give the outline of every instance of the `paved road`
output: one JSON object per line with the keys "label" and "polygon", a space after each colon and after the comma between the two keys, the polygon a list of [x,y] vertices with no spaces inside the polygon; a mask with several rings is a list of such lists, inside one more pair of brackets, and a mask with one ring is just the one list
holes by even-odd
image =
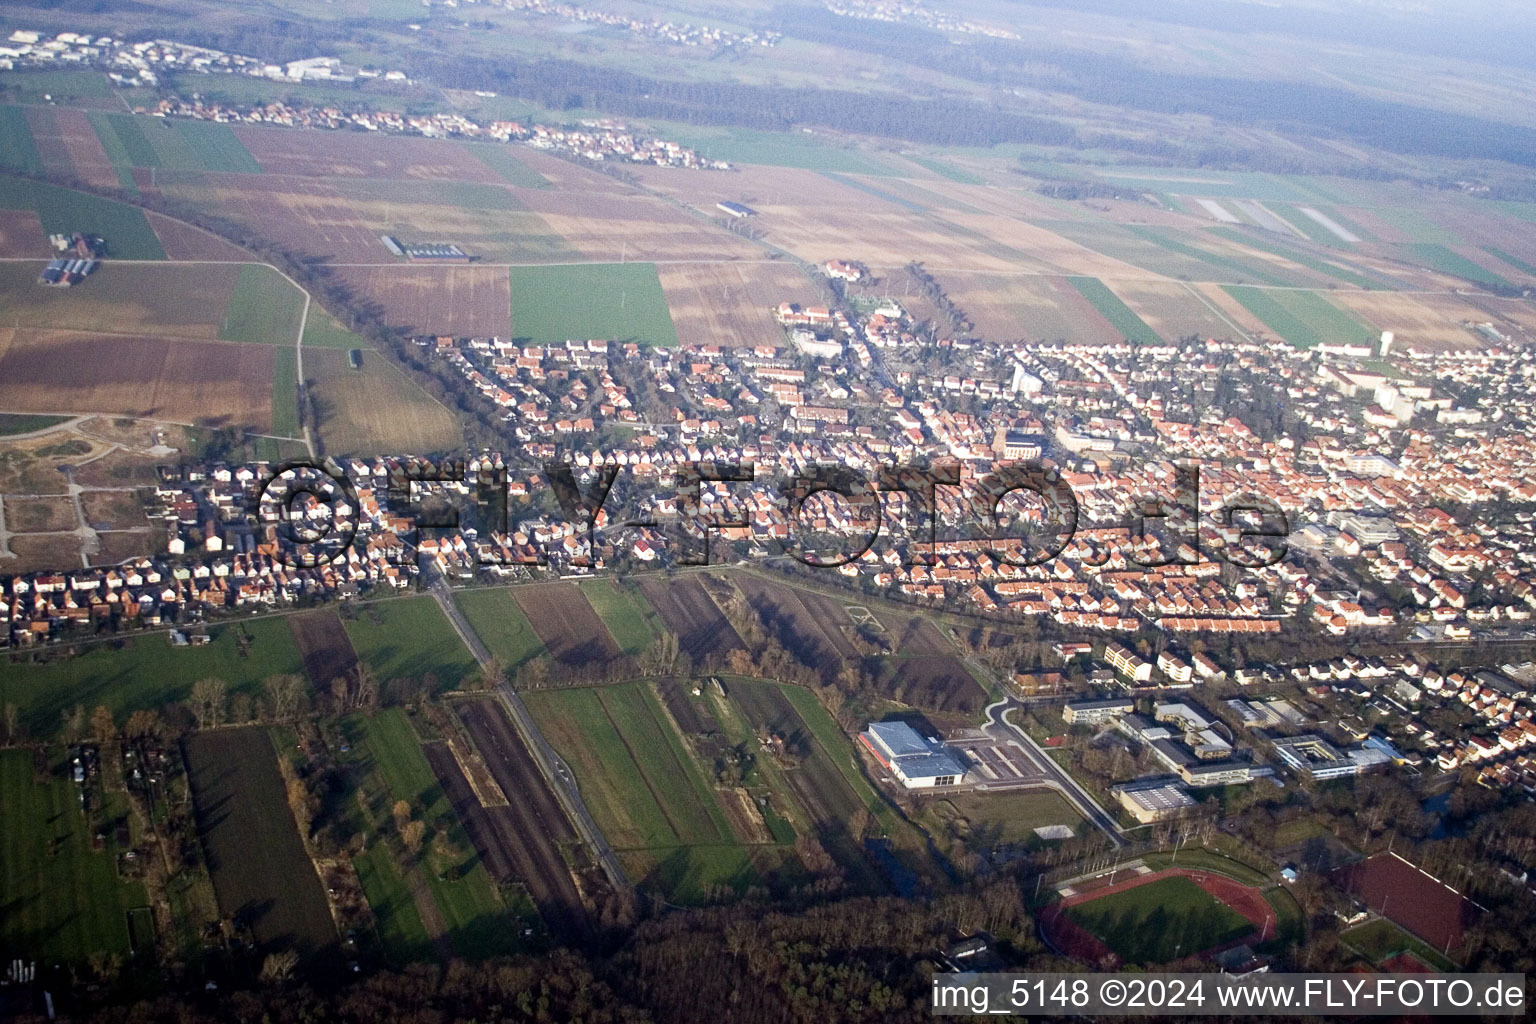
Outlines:
{"label": "paved road", "polygon": [[988,706],[986,710],[987,722],[984,728],[993,737],[1003,741],[1016,741],[1023,747],[1023,751],[1046,778],[1049,786],[1061,793],[1090,821],[1108,836],[1117,847],[1125,844],[1120,828],[1111,815],[1068,773],[1058,765],[1038,743],[1021,727],[1006,718],[1009,712],[1024,707],[1023,703],[1011,697]]}
{"label": "paved road", "polygon": [[[611,883],[618,889],[629,888],[629,882],[615,854],[584,805],[576,781],[563,761],[543,736],[518,694],[508,684],[497,687],[496,693],[506,710],[520,738],[532,753],[544,777],[580,836],[590,847]],[[452,599],[451,589],[435,570],[426,569],[432,575],[429,590],[471,652],[483,667],[489,665],[493,658]]]}

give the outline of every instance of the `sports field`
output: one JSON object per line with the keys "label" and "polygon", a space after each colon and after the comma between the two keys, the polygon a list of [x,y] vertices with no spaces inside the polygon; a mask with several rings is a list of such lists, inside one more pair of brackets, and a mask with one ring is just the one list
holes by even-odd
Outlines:
{"label": "sports field", "polygon": [[0,910],[0,949],[40,961],[82,963],[94,952],[128,954],[130,947],[126,911],[146,903],[142,884],[121,881],[115,867],[113,843],[99,851],[92,849],[94,826],[81,809],[77,788],[56,764],[47,781],[35,780],[31,750],[0,750]]}
{"label": "sports field", "polygon": [[620,263],[511,267],[513,336],[539,344],[563,343],[568,340],[600,339],[658,345],[677,345],[677,334],[653,263]]}
{"label": "sports field", "polygon": [[1076,905],[1065,910],[1068,917],[1110,948],[1128,964],[1159,964],[1233,941],[1254,930],[1251,923],[1185,877],[1175,875]]}
{"label": "sports field", "polygon": [[372,603],[359,607],[356,617],[345,622],[347,632],[359,657],[381,683],[392,679],[435,680],[439,689],[451,689],[472,678],[479,672],[477,664],[433,599],[427,595]]}

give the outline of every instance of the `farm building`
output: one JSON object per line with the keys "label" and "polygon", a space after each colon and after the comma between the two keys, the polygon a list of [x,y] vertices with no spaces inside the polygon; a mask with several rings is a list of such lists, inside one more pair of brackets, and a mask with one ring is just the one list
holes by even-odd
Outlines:
{"label": "farm building", "polygon": [[940,742],[923,736],[905,722],[873,722],[860,736],[860,740],[882,765],[888,769],[909,789],[927,788],[958,785],[963,782],[968,767]]}
{"label": "farm building", "polygon": [[56,259],[49,262],[39,276],[39,283],[60,287],[68,287],[81,281],[98,267],[98,261],[90,259]]}
{"label": "farm building", "polygon": [[744,218],[756,215],[756,211],[742,204],[731,201],[722,201],[717,203],[717,208],[731,216],[737,218]]}
{"label": "farm building", "polygon": [[402,246],[406,258],[413,262],[454,263],[470,263],[470,256],[454,244],[424,243],[422,244],[407,244]]}
{"label": "farm building", "polygon": [[400,244],[393,236],[387,235],[381,235],[380,240],[386,248],[392,255],[399,256],[405,256],[404,250]]}

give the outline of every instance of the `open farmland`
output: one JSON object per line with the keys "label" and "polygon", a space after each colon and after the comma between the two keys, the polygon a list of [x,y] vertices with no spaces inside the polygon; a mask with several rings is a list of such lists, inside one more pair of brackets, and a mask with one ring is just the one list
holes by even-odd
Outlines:
{"label": "open farmland", "polygon": [[1487,318],[1484,312],[1458,296],[1433,294],[1339,292],[1330,296],[1331,301],[1347,310],[1376,329],[1394,332],[1397,346],[1433,349],[1478,348],[1481,339],[1461,323],[1470,320],[1476,322]]}
{"label": "open farmland", "polygon": [[239,276],[226,308],[219,335],[222,340],[265,344],[290,345],[297,341],[305,296],[299,288],[271,267],[249,264],[239,268]]}
{"label": "open farmland", "polygon": [[1193,335],[1202,338],[1230,339],[1242,337],[1231,324],[1180,281],[1117,280],[1108,282],[1118,297],[1162,338],[1176,339]]}
{"label": "open farmland", "polygon": [[893,639],[897,653],[905,656],[952,655],[955,648],[943,635],[933,621],[919,614],[908,614],[888,608],[878,608],[877,616]]}
{"label": "open farmland", "polygon": [[789,587],[743,572],[734,578],[735,585],[767,627],[768,633],[803,663],[823,672],[829,679],[843,655],[838,645],[830,640],[819,624],[818,619],[800,599],[799,592]]}
{"label": "open farmland", "polygon": [[585,938],[593,927],[562,850],[576,845],[576,835],[526,747],[518,737],[500,704],[490,699],[464,703],[458,712],[473,742],[502,791],[519,797],[506,806],[484,807],[479,803],[452,754],[442,744],[428,747],[428,759],[473,842],[493,876],[502,881],[521,881],[528,889],[547,926],[557,939],[569,942]]}
{"label": "open farmland", "polygon": [[476,635],[507,669],[515,669],[545,652],[543,643],[509,588],[476,588],[456,592],[452,598],[468,620]]}
{"label": "open farmland", "polygon": [[349,367],[346,350],[329,349],[305,352],[305,375],[318,422],[318,433],[328,453],[339,456],[407,452],[424,455],[455,449],[463,440],[454,415],[379,353],[365,352],[360,369]]}
{"label": "open farmland", "polygon": [[536,344],[562,343],[567,340],[601,339],[659,345],[677,345],[678,339],[653,263],[623,263],[615,264],[582,264],[511,268],[512,330],[514,337]]}
{"label": "open farmland", "polygon": [[561,665],[582,666],[610,662],[619,656],[618,646],[577,585],[569,582],[514,587],[512,595],[554,660]]}
{"label": "open farmland", "polygon": [[639,584],[642,592],[661,617],[667,629],[678,638],[680,648],[696,666],[705,658],[724,658],[730,651],[744,647],[739,637],[704,587],[694,575],[667,581],[647,579]]}
{"label": "open farmland", "polygon": [[1086,277],[1073,277],[1068,279],[1072,287],[1091,303],[1094,307],[1125,340],[1141,344],[1156,344],[1162,340],[1136,313],[1098,279]]}
{"label": "open farmland", "polygon": [[230,695],[260,696],[264,679],[275,674],[303,674],[304,666],[286,622],[280,616],[216,626],[211,629],[212,642],[205,646],[172,648],[161,635],[148,635],[125,639],[120,647],[93,645],[74,657],[35,661],[21,654],[0,660],[0,703],[16,704],[28,735],[37,739],[52,736],[59,729],[61,713],[79,703],[89,708],[105,704],[120,722],[136,709],[160,709],[173,702],[187,700],[195,681],[209,676],[226,681]]}
{"label": "open farmland", "polygon": [[157,213],[146,211],[146,216],[169,260],[245,263],[253,258],[251,253],[218,236],[189,224]]}
{"label": "open farmland", "polygon": [[511,295],[509,277],[503,268],[467,266],[429,266],[400,264],[380,266],[339,268],[338,274],[362,301],[377,305],[387,323],[417,332],[457,336],[509,336],[511,332]]}
{"label": "open farmland", "polygon": [[935,711],[968,714],[979,712],[988,701],[987,693],[959,660],[952,656],[913,656],[887,659],[881,663],[878,683],[881,693],[889,698],[911,706]]}
{"label": "open farmland", "polygon": [[36,280],[43,263],[0,263],[0,308],[5,309],[4,326],[210,340],[218,339],[222,316],[243,270],[236,266],[170,266],[148,263],[107,262],[99,267],[84,286],[60,289],[37,287]]}
{"label": "open farmland", "polygon": [[600,618],[622,652],[632,656],[641,654],[650,647],[656,637],[652,623],[657,617],[637,591],[611,578],[599,578],[579,584],[583,595]]}
{"label": "open farmland", "polygon": [[494,183],[500,180],[496,174],[456,143],[419,138],[350,132],[320,132],[274,127],[240,126],[234,127],[234,134],[264,171],[274,174],[307,177],[340,177],[481,182]]}
{"label": "open farmland", "polygon": [[725,884],[739,890],[758,879],[748,852],[736,846],[731,828],[715,794],[645,682],[610,687],[535,692],[525,698],[543,733],[572,768],[586,802],[603,832],[630,870],[642,874],[641,886],[661,885],[671,899],[684,903],[706,898],[710,887]]}
{"label": "open farmland", "polygon": [[291,949],[306,954],[324,953],[335,946],[336,932],[320,880],[305,850],[289,807],[271,740],[264,728],[251,727],[195,734],[184,742],[199,831],[221,912],[250,929],[257,943],[269,952]]}
{"label": "open farmland", "polygon": [[357,655],[339,618],[333,609],[322,609],[288,616],[287,621],[302,657],[306,673],[317,692],[326,692],[333,680],[350,675],[357,667]]}
{"label": "open farmland", "polygon": [[29,210],[9,209],[0,209],[0,255],[8,258],[45,256],[49,252],[46,237],[36,213]]}
{"label": "open farmland", "polygon": [[1270,290],[1239,286],[1228,286],[1223,289],[1269,327],[1270,331],[1299,349],[1312,348],[1324,343],[1369,343],[1373,340],[1369,327],[1321,295],[1311,292],[1287,290]]}
{"label": "open farmland", "polygon": [[855,624],[842,599],[807,590],[796,590],[796,595],[818,625],[822,633],[841,658],[850,659],[858,656],[859,652],[849,638],[849,632]]}
{"label": "open farmland", "polygon": [[50,169],[63,171],[91,186],[99,188],[119,187],[120,179],[84,111],[65,107],[29,109],[28,115],[33,137],[36,141],[45,163]]}
{"label": "open farmland", "polygon": [[771,311],[782,301],[811,306],[823,301],[816,287],[797,268],[779,263],[659,264],[657,272],[680,343],[687,345],[717,345],[725,347],[783,346],[785,333]]}
{"label": "open farmland", "polygon": [[0,104],[0,170],[36,174],[44,170],[44,157],[35,138],[28,113],[24,108]]}
{"label": "open farmland", "polygon": [[951,299],[969,316],[982,336],[996,342],[1018,339],[1079,344],[1108,344],[1119,340],[1112,326],[1087,303],[1064,279],[1036,275],[941,272],[939,278]]}
{"label": "open farmland", "polygon": [[[383,865],[375,862],[380,882],[385,882],[392,866],[412,899],[426,930],[460,957],[476,957],[517,952],[521,936],[484,862],[476,855],[445,788],[435,774],[408,718],[399,708],[391,708],[371,716],[357,715],[344,720],[341,727],[351,749],[345,760],[358,773],[360,809],[376,831],[379,823],[388,819],[396,802],[405,801],[413,817],[428,826],[430,840],[420,861]],[[410,933],[410,916],[407,912],[400,933]],[[393,849],[380,851],[375,846],[375,857],[391,857]]]}
{"label": "open farmland", "polygon": [[270,347],[53,330],[17,330],[0,351],[0,407],[19,412],[111,413],[267,433],[272,429],[273,352]]}
{"label": "open farmland", "polygon": [[127,911],[146,902],[142,884],[120,880],[114,861],[115,843],[98,852],[92,848],[93,823],[81,809],[77,788],[57,765],[45,781],[34,778],[32,753],[24,749],[0,750],[0,908],[0,950],[52,963],[84,964],[95,953],[126,955],[131,951]]}
{"label": "open farmland", "polygon": [[159,260],[165,258],[165,253],[142,211],[135,207],[68,189],[31,180],[15,178],[0,178],[0,209],[34,211],[39,217],[45,234],[83,232],[97,235],[104,239],[109,257],[127,260]]}
{"label": "open farmland", "polygon": [[474,677],[480,671],[473,658],[432,597],[423,595],[372,603],[359,608],[356,617],[346,622],[346,631],[358,656],[381,682],[397,679],[408,679],[420,682],[434,678],[439,689],[453,688]]}

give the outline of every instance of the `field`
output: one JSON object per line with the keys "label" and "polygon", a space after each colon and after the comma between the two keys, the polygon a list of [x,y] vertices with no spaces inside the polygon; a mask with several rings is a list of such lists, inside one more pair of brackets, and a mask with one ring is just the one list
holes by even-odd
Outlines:
{"label": "field", "polygon": [[621,854],[644,853],[641,857],[625,857],[626,864],[644,864],[659,875],[636,880],[644,888],[661,882],[670,898],[683,902],[699,901],[711,885],[726,884],[739,890],[757,879],[746,852],[736,848],[731,828],[711,788],[645,682],[598,688],[532,692],[524,698],[545,736],[571,767],[586,803],[610,844]]}
{"label": "field", "polygon": [[233,132],[263,170],[272,174],[311,177],[347,177],[427,181],[474,182],[497,183],[500,177],[459,145],[412,137],[385,137],[353,132],[317,132],[294,129],[240,125]]}
{"label": "field", "polygon": [[1336,883],[1358,900],[1438,950],[1455,950],[1461,946],[1465,932],[1481,917],[1477,906],[1454,890],[1401,858],[1391,854],[1381,854],[1337,869],[1332,873]]}
{"label": "field", "polygon": [[370,351],[365,353],[361,370],[349,367],[346,350],[328,349],[305,352],[305,374],[318,423],[318,432],[328,454],[339,456],[384,453],[408,453],[424,456],[457,448],[463,439],[453,414],[383,356]]}
{"label": "field", "polygon": [[1458,296],[1427,294],[1338,292],[1329,298],[1376,329],[1394,331],[1398,346],[1413,346],[1433,349],[1466,348],[1479,344],[1478,337],[1460,324],[1462,320],[1486,320],[1485,313]]}
{"label": "field", "polygon": [[1072,287],[1091,303],[1094,307],[1124,339],[1141,344],[1158,344],[1163,340],[1127,305],[1098,279],[1086,277],[1073,277],[1068,279]]}
{"label": "field", "polygon": [[660,345],[676,345],[679,341],[653,263],[622,263],[511,268],[512,331],[515,337],[537,344],[561,343],[571,339],[599,339]]}
{"label": "field", "polygon": [[25,179],[0,178],[0,209],[31,210],[38,215],[45,234],[83,232],[94,234],[104,239],[109,257],[127,260],[159,260],[165,258],[165,253],[142,211],[134,207],[67,189]]}
{"label": "field", "polygon": [[453,599],[469,622],[476,635],[507,669],[514,669],[545,652],[544,645],[510,590],[506,588],[478,588],[455,592]]}
{"label": "field", "polygon": [[814,284],[794,267],[777,263],[659,264],[657,272],[680,343],[687,345],[718,345],[724,347],[783,346],[785,334],[770,310],[782,302],[813,306],[823,301]]}
{"label": "field", "polygon": [[47,429],[67,421],[69,417],[29,415],[0,414],[0,437],[19,435]]}
{"label": "field", "polygon": [[57,962],[82,964],[94,953],[126,955],[131,947],[126,911],[146,902],[142,885],[121,881],[115,867],[114,844],[99,852],[92,849],[92,824],[81,809],[76,786],[56,767],[46,782],[34,780],[32,754],[24,749],[0,750],[0,908],[0,948],[6,956],[21,956],[51,964]]}
{"label": "field", "polygon": [[818,618],[804,604],[795,589],[744,572],[733,580],[750,605],[767,626],[769,635],[775,637],[781,645],[809,667],[824,671],[834,669],[841,660],[839,646],[831,641],[820,626]]}
{"label": "field", "polygon": [[920,655],[887,659],[882,662],[879,687],[883,695],[910,706],[937,711],[972,714],[981,710],[988,701],[988,694],[957,658],[943,655]]}
{"label": "field", "polygon": [[122,641],[120,648],[112,644],[91,645],[76,657],[33,663],[24,658],[0,660],[0,702],[17,704],[28,736],[37,739],[51,737],[60,726],[61,713],[79,703],[89,709],[104,703],[120,722],[135,709],[159,709],[188,697],[195,681],[208,676],[225,680],[231,697],[243,693],[259,696],[264,678],[283,673],[303,674],[304,667],[286,622],[280,616],[212,627],[210,645],[175,649],[161,636],[143,636]]}
{"label": "field", "polygon": [[651,646],[655,638],[652,622],[656,617],[638,593],[610,578],[602,578],[579,584],[582,594],[600,618],[622,653],[632,656],[640,655]]}
{"label": "field", "polygon": [[1378,918],[1340,934],[1341,943],[1357,950],[1382,969],[1388,971],[1422,971],[1427,969],[1415,962],[1422,962],[1442,971],[1455,971],[1455,965],[1442,954],[1384,918]]}
{"label": "field", "polygon": [[269,266],[247,265],[240,268],[238,280],[229,299],[219,333],[221,340],[280,345],[293,345],[298,339],[305,298],[304,293]]}
{"label": "field", "polygon": [[1106,344],[1120,340],[1109,323],[1100,315],[1063,279],[1036,275],[964,273],[944,273],[941,279],[949,295],[969,316],[982,336],[999,341],[1014,339],[1051,342],[1058,340],[1076,344]]}
{"label": "field", "polygon": [[[406,801],[413,816],[429,826],[430,845],[419,864],[386,863],[391,851],[375,845],[368,860],[383,903],[396,909],[403,920],[398,924],[381,915],[381,935],[395,935],[398,945],[391,951],[398,963],[426,953],[414,940],[418,923],[423,937],[444,943],[458,957],[477,957],[516,952],[522,938],[484,863],[479,860],[443,786],[436,776],[408,719],[402,711],[393,707],[373,716],[352,716],[342,724],[350,749],[347,761],[360,775],[357,797],[362,814],[373,824],[387,820],[396,801]],[[374,894],[365,888],[377,914]]]}
{"label": "field", "polygon": [[26,109],[16,106],[2,105],[0,109],[0,170],[37,174],[43,172],[44,164],[28,122]]}
{"label": "field", "polygon": [[796,595],[807,611],[815,620],[822,633],[839,656],[846,660],[859,656],[859,650],[854,646],[845,630],[853,625],[853,621],[841,599],[806,590],[796,590]]}
{"label": "field", "polygon": [[902,655],[924,656],[953,654],[954,648],[933,621],[918,614],[906,614],[883,608],[878,611],[878,617],[892,637],[896,645],[896,652]]}
{"label": "field", "polygon": [[508,145],[466,144],[466,148],[472,155],[490,168],[509,183],[522,188],[551,188],[549,180],[515,156]]}
{"label": "field", "polygon": [[1230,322],[1203,301],[1180,281],[1116,280],[1109,283],[1117,296],[1160,336],[1167,339],[1176,339],[1193,335],[1202,338],[1232,339],[1241,337]]}
{"label": "field", "polygon": [[745,646],[697,577],[689,576],[668,581],[644,580],[639,584],[641,592],[658,613],[667,629],[678,638],[680,648],[697,667],[705,658],[724,658],[730,651]]}
{"label": "field", "polygon": [[1226,286],[1224,290],[1264,323],[1276,334],[1297,348],[1306,349],[1325,343],[1369,343],[1374,340],[1368,327],[1324,297],[1313,292],[1270,290],[1239,286]]}
{"label": "field", "polygon": [[316,692],[327,692],[332,682],[338,678],[348,676],[355,670],[358,659],[340,619],[333,609],[322,609],[287,616],[287,621],[303,660],[305,670]]}
{"label": "field", "polygon": [[[4,326],[206,340],[217,340],[225,311],[243,269],[235,266],[166,266],[161,264],[106,262],[82,285],[65,289],[39,287],[35,282],[43,263],[0,263],[0,308],[5,308]],[[291,344],[295,336],[291,332],[286,340]]]}
{"label": "field", "polygon": [[1420,242],[1409,246],[1409,258],[1431,269],[1469,280],[1481,285],[1514,289],[1513,283],[1482,265],[1443,244],[1436,242]]}
{"label": "field", "polygon": [[1127,964],[1159,964],[1226,944],[1252,932],[1254,924],[1231,909],[1189,879],[1176,874],[1071,906],[1065,913],[1076,924],[1101,941]]}
{"label": "field", "polygon": [[952,808],[957,819],[964,821],[969,830],[969,843],[980,845],[1017,844],[1038,845],[1042,840],[1034,831],[1038,826],[1065,825],[1076,830],[1083,822],[1081,815],[1060,795],[1050,790],[958,795],[947,797],[945,801]]}
{"label": "field", "polygon": [[339,268],[337,274],[351,286],[358,298],[377,305],[387,323],[407,328],[415,333],[445,334],[455,336],[510,336],[512,327],[510,281],[503,268],[467,266],[425,266],[399,264],[383,266]]}
{"label": "field", "polygon": [[249,927],[255,940],[268,951],[292,949],[311,955],[335,947],[336,934],[320,879],[303,845],[287,801],[273,746],[265,729],[253,727],[194,734],[184,744],[200,836],[222,913]]}
{"label": "field", "polygon": [[532,586],[520,586],[513,589],[512,596],[556,663],[568,666],[581,666],[612,661],[619,656],[619,648],[579,587],[570,583],[552,583]]}
{"label": "field", "polygon": [[83,332],[24,329],[0,334],[0,406],[15,412],[60,413],[107,413],[269,433],[273,427],[272,386],[274,359],[272,347]]}
{"label": "field", "polygon": [[360,607],[356,616],[345,623],[346,631],[359,658],[381,683],[394,679],[435,680],[434,690],[454,688],[473,678],[480,669],[433,599],[424,595],[378,602]]}
{"label": "field", "polygon": [[501,881],[521,881],[528,889],[546,925],[558,940],[571,941],[587,937],[592,925],[562,851],[576,843],[575,834],[531,756],[497,702],[484,700],[461,704],[459,714],[471,738],[503,792],[518,797],[507,806],[483,807],[475,798],[456,761],[443,745],[434,745],[427,750],[432,767],[491,874]]}

